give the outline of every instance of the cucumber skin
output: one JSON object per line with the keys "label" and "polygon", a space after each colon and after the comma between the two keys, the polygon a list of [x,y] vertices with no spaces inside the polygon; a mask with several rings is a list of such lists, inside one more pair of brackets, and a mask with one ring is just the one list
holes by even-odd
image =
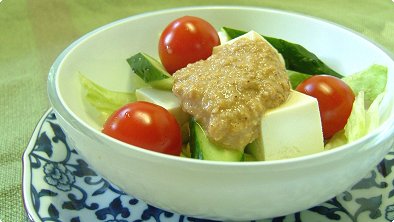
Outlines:
{"label": "cucumber skin", "polygon": [[[323,62],[314,54],[306,49],[301,45],[289,42],[282,39],[275,38],[262,35],[269,43],[281,53],[285,61],[287,69],[295,71],[302,73],[314,75],[319,74],[325,74],[334,76],[340,78],[344,77],[329,67]],[[225,32],[229,39],[233,39],[247,33],[244,31],[238,30],[226,27],[222,27],[222,31]]]}
{"label": "cucumber skin", "polygon": [[201,148],[201,145],[199,140],[197,139],[198,137],[197,133],[198,133],[196,128],[199,127],[200,127],[196,121],[195,122],[194,118],[191,118],[189,124],[190,135],[189,142],[190,148],[191,158],[196,159],[204,160],[204,157],[202,152],[200,148]]}
{"label": "cucumber skin", "polygon": [[246,157],[249,155],[250,158],[249,159],[256,161],[264,161],[264,154],[262,148],[261,150],[262,144],[262,140],[261,138],[257,138],[251,143],[246,146],[245,151],[244,151],[246,155],[244,156]]}
{"label": "cucumber skin", "polygon": [[190,129],[190,138],[189,142],[191,155],[191,158],[203,160],[224,161],[240,162],[243,161],[243,151],[231,150],[220,147],[217,145],[210,142],[202,128],[194,118],[191,118],[189,125]]}
{"label": "cucumber skin", "polygon": [[160,89],[171,90],[173,83],[173,79],[171,75],[165,70],[161,63],[156,60],[152,57],[144,53],[141,52],[134,55],[127,59],[127,61],[131,68],[134,72],[136,74],[147,83],[151,85],[152,87]]}

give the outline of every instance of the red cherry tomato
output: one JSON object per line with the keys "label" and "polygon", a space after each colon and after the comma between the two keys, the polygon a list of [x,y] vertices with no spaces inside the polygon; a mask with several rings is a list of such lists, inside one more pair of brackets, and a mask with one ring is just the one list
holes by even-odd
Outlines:
{"label": "red cherry tomato", "polygon": [[171,74],[189,64],[209,57],[212,53],[213,47],[219,45],[220,42],[218,34],[214,27],[206,21],[200,18],[191,16],[184,16],[173,21],[165,28],[160,37],[159,42],[159,55],[162,63],[166,70]]}
{"label": "red cherry tomato", "polygon": [[181,151],[181,145],[182,145],[180,128],[174,116],[161,106],[146,102],[133,102],[122,107],[113,113],[104,124],[102,132],[112,137],[122,141],[139,147],[158,152],[174,155],[179,155]]}
{"label": "red cherry tomato", "polygon": [[331,138],[334,134],[344,128],[350,115],[355,97],[354,93],[348,85],[338,78],[332,76],[324,75],[315,75],[305,80],[298,85],[295,89],[298,91],[316,98],[318,102],[322,124],[324,138],[327,139]]}

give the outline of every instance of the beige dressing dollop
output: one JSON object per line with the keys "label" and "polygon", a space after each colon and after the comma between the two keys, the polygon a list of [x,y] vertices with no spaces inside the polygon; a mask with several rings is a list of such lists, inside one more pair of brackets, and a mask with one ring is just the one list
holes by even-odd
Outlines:
{"label": "beige dressing dollop", "polygon": [[[261,118],[266,110],[277,107],[286,100],[290,92],[290,85],[282,57],[266,40],[259,36],[254,38],[240,37],[228,44],[224,44],[215,48],[212,55],[208,59],[199,61],[175,72],[173,76],[174,80],[173,92],[181,101],[182,109],[193,116],[202,125],[211,141],[219,144],[226,148],[231,149],[243,150],[245,146],[257,138],[260,127]],[[258,35],[255,31],[252,35]]]}

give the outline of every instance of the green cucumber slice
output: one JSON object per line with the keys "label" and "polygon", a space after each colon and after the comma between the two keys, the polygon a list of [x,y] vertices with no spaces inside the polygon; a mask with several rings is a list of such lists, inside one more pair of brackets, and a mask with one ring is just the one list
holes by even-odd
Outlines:
{"label": "green cucumber slice", "polygon": [[238,162],[243,160],[243,153],[242,151],[226,149],[221,147],[218,145],[211,142],[206,135],[204,131],[198,122],[193,118],[191,118],[189,126],[190,128],[190,138],[189,143],[190,147],[191,157],[195,159],[207,160],[222,161],[229,161]]}
{"label": "green cucumber slice", "polygon": [[[319,74],[325,74],[334,76],[340,78],[344,77],[329,67],[314,54],[302,46],[301,45],[289,42],[282,39],[275,38],[262,35],[273,47],[277,49],[279,53],[283,56],[287,69],[295,71],[302,73],[314,75]],[[235,38],[247,33],[247,32],[239,30],[226,27],[222,27],[222,31],[226,34],[229,39]]]}
{"label": "green cucumber slice", "polygon": [[173,83],[173,79],[171,75],[166,71],[160,62],[156,60],[152,57],[145,53],[140,52],[134,55],[127,59],[128,63],[134,72],[143,80],[154,88],[162,89],[167,90],[171,90]]}

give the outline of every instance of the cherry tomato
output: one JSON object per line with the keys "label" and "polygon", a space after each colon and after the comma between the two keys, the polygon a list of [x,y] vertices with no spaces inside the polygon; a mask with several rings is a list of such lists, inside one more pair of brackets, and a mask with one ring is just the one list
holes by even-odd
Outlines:
{"label": "cherry tomato", "polygon": [[331,138],[334,134],[344,128],[350,115],[355,97],[354,93],[348,85],[338,78],[332,76],[324,75],[315,75],[305,80],[298,85],[295,89],[298,91],[316,98],[318,102],[322,124],[324,138],[327,139]]}
{"label": "cherry tomato", "polygon": [[174,155],[179,155],[181,151],[181,145],[182,145],[180,128],[174,116],[162,107],[151,103],[139,101],[125,105],[113,113],[104,124],[102,132],[112,137],[127,143],[143,148],[158,152]]}
{"label": "cherry tomato", "polygon": [[159,55],[162,63],[166,70],[171,74],[189,64],[209,57],[212,53],[213,47],[219,45],[220,42],[218,34],[214,27],[206,21],[200,18],[191,16],[184,16],[173,21],[165,28],[160,37],[159,42]]}

